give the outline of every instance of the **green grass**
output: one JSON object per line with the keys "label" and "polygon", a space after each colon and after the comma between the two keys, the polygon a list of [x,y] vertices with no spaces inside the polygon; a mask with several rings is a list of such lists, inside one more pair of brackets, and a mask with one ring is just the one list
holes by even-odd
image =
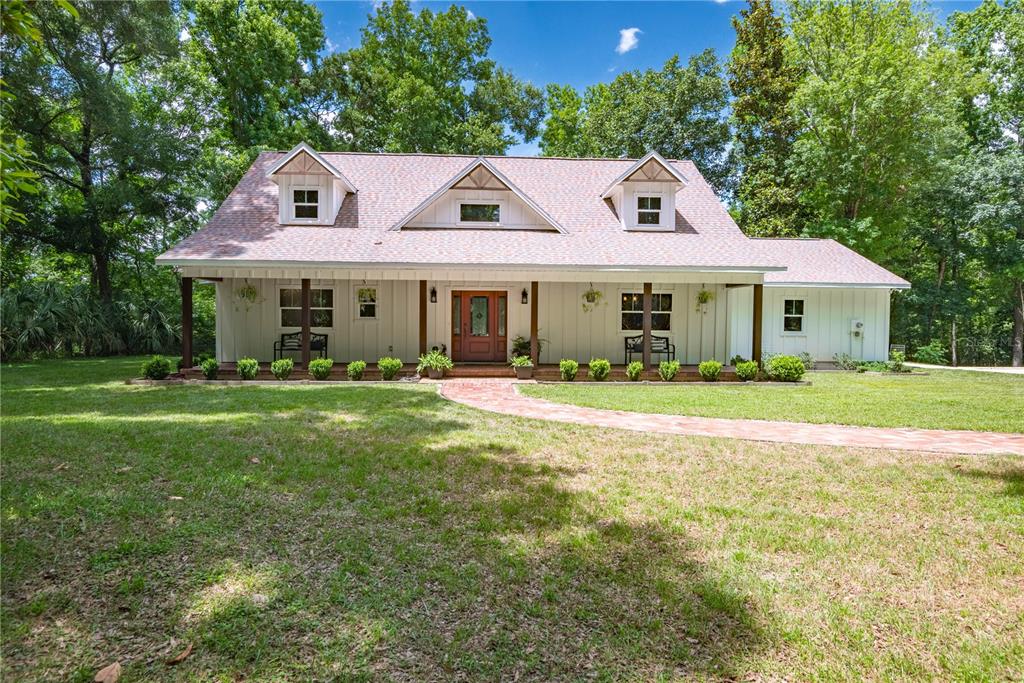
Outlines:
{"label": "green grass", "polygon": [[[1024,458],[960,457],[659,436],[508,418],[445,402],[428,386],[138,387],[120,382],[137,372],[138,359],[38,362],[2,368],[2,597],[2,680],[90,680],[101,666],[119,659],[125,681],[468,680],[701,680],[1022,679],[1024,669]],[[192,655],[174,668],[163,663],[193,642]]]}
{"label": "green grass", "polygon": [[1024,376],[948,371],[934,371],[927,375],[913,374],[906,375],[811,372],[805,376],[812,386],[786,386],[728,383],[661,386],[653,384],[633,386],[584,384],[572,385],[561,384],[524,386],[520,389],[524,394],[557,402],[592,407],[641,412],[729,418],[741,418],[886,427],[907,427],[1024,433]]}

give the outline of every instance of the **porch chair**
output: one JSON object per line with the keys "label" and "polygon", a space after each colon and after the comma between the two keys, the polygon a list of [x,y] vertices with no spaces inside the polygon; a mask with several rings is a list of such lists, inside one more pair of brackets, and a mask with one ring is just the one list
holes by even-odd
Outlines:
{"label": "porch chair", "polygon": [[[666,356],[669,361],[675,360],[675,345],[670,342],[668,337],[652,335],[651,344],[651,349],[652,363],[654,360],[655,356]],[[637,335],[624,338],[625,352],[625,363],[628,365],[632,360],[633,353],[639,354],[642,358],[643,350],[643,335]]]}
{"label": "porch chair", "polygon": [[[293,351],[301,353],[302,347],[301,332],[295,332],[293,333],[282,333],[279,341],[274,341],[274,360],[281,359],[286,351]],[[318,353],[320,358],[326,358],[327,342],[327,334],[310,333],[310,349],[311,353]]]}

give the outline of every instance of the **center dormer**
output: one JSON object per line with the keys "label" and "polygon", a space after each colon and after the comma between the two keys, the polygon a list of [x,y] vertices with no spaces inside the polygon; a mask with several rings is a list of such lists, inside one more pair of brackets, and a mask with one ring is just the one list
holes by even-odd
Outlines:
{"label": "center dormer", "polygon": [[265,175],[279,187],[279,223],[283,225],[333,225],[347,195],[356,193],[356,189],[341,172],[305,143],[300,143],[275,164]]}
{"label": "center dormer", "polygon": [[676,210],[675,201],[677,192],[688,184],[688,180],[671,164],[656,152],[650,152],[631,166],[608,186],[601,198],[611,201],[624,229],[634,231],[675,231],[675,217]]}

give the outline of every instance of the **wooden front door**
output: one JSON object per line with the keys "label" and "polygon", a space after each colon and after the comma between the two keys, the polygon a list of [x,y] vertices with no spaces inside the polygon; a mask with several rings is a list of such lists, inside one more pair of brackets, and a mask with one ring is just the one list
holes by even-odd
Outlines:
{"label": "wooden front door", "polygon": [[452,357],[454,361],[473,362],[506,362],[507,338],[507,292],[471,291],[453,291],[452,296]]}

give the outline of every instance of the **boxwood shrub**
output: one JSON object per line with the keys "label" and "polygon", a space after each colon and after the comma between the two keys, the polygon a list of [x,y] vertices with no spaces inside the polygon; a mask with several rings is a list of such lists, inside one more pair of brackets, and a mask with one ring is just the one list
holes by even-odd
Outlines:
{"label": "boxwood shrub", "polygon": [[383,379],[387,381],[393,380],[401,369],[404,363],[399,359],[391,357],[383,357],[378,360],[377,366]]}
{"label": "boxwood shrub", "polygon": [[659,365],[658,373],[662,380],[668,382],[672,381],[679,371],[681,367],[679,361],[675,360],[669,361],[662,361]]}
{"label": "boxwood shrub", "polygon": [[204,377],[208,380],[216,380],[219,368],[219,364],[217,360],[212,358],[210,358],[203,361],[200,366]]}
{"label": "boxwood shrub", "polygon": [[573,381],[577,376],[579,365],[577,361],[570,359],[561,359],[559,365],[561,380],[566,381]]}
{"label": "boxwood shrub", "polygon": [[598,359],[592,358],[589,363],[588,368],[588,373],[591,379],[598,381],[604,381],[608,376],[611,369],[611,364],[607,359],[597,358]]}
{"label": "boxwood shrub", "polygon": [[741,381],[751,381],[755,379],[758,373],[758,363],[755,361],[743,361],[735,365],[736,374]]}
{"label": "boxwood shrub", "polygon": [[644,367],[642,361],[631,361],[626,368],[626,375],[630,381],[638,381],[642,374]]}
{"label": "boxwood shrub", "polygon": [[236,362],[236,371],[239,377],[243,380],[253,380],[257,376],[259,369],[259,364],[257,360],[252,358],[242,358]]}
{"label": "boxwood shrub", "polygon": [[148,379],[157,380],[167,379],[171,371],[171,362],[163,356],[159,355],[154,355],[143,363],[141,370],[144,377]]}
{"label": "boxwood shrub", "polygon": [[765,371],[769,378],[775,381],[792,382],[799,381],[805,373],[805,367],[802,361],[796,356],[782,355],[773,355],[765,364]]}
{"label": "boxwood shrub", "polygon": [[294,367],[294,361],[290,358],[282,358],[272,362],[271,367],[271,371],[275,378],[283,381],[288,379],[292,372]]}
{"label": "boxwood shrub", "polygon": [[366,362],[361,360],[357,360],[349,363],[346,368],[346,373],[349,380],[358,381],[362,379],[366,366]]}
{"label": "boxwood shrub", "polygon": [[713,359],[701,362],[698,366],[698,372],[705,381],[718,381],[722,368],[722,363],[716,360]]}
{"label": "boxwood shrub", "polygon": [[316,380],[326,380],[329,376],[334,363],[333,359],[329,358],[317,358],[310,361],[309,366],[309,374]]}

